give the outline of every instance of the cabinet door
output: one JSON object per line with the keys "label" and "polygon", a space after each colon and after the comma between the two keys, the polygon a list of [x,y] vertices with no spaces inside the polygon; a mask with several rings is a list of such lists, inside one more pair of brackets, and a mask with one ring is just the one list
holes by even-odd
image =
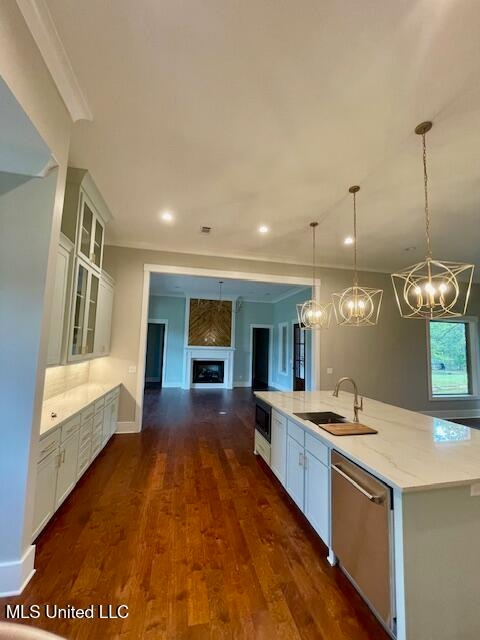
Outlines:
{"label": "cabinet door", "polygon": [[112,287],[103,280],[100,279],[98,301],[98,307],[96,323],[94,346],[94,353],[99,356],[106,355],[110,352],[110,341],[114,291]]}
{"label": "cabinet door", "polygon": [[88,355],[93,354],[94,349],[96,322],[98,304],[99,286],[100,280],[98,276],[90,272],[89,275],[88,300],[87,323],[85,339],[84,353]]}
{"label": "cabinet door", "polygon": [[95,217],[94,224],[93,246],[93,250],[91,256],[91,260],[93,264],[99,268],[101,268],[102,264],[103,250],[103,245],[104,229],[103,225],[98,218]]}
{"label": "cabinet door", "polygon": [[297,505],[303,512],[304,506],[304,463],[305,449],[299,443],[290,436],[287,436],[287,454],[286,477],[286,489]]}
{"label": "cabinet door", "polygon": [[32,541],[36,538],[53,515],[55,511],[55,502],[59,453],[55,450],[40,462],[37,465],[36,489],[33,522]]}
{"label": "cabinet door", "polygon": [[54,291],[51,312],[51,318],[49,332],[47,359],[47,365],[55,365],[60,364],[61,360],[62,343],[63,335],[68,282],[69,262],[70,255],[67,250],[59,245],[57,253]]}
{"label": "cabinet door", "polygon": [[80,229],[79,232],[79,252],[83,258],[98,269],[101,269],[103,256],[104,232],[104,226],[95,209],[83,193],[81,208],[82,208]]}
{"label": "cabinet door", "polygon": [[81,356],[83,353],[83,347],[85,339],[86,324],[87,299],[89,280],[89,272],[87,267],[80,262],[77,263],[74,305],[73,318],[71,356]]}
{"label": "cabinet door", "polygon": [[92,209],[83,197],[82,206],[81,221],[79,235],[79,251],[86,260],[90,261],[93,253],[93,242],[95,219],[94,214]]}
{"label": "cabinet door", "polygon": [[114,400],[105,406],[104,413],[103,433],[102,440],[102,445],[105,445],[110,438],[112,425],[114,405]]}
{"label": "cabinet door", "polygon": [[110,424],[110,436],[114,434],[116,432],[118,415],[119,400],[118,396],[111,404],[112,406]]}
{"label": "cabinet door", "polygon": [[55,505],[56,510],[60,506],[72,490],[76,484],[79,440],[79,433],[77,429],[75,434],[69,437],[62,445],[60,449],[60,464],[58,470]]}
{"label": "cabinet door", "polygon": [[306,452],[305,459],[305,506],[304,513],[308,520],[327,546],[329,545],[329,471],[327,466],[326,466],[310,453]]}
{"label": "cabinet door", "polygon": [[271,468],[284,487],[285,485],[286,469],[287,447],[286,419],[278,415],[274,412],[272,412],[271,431]]}

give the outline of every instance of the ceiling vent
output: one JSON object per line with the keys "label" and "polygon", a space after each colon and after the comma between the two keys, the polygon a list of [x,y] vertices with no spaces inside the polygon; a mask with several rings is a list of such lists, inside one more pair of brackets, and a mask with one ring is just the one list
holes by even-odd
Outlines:
{"label": "ceiling vent", "polygon": [[203,234],[210,234],[211,230],[211,227],[207,226],[203,226],[200,228],[200,232]]}

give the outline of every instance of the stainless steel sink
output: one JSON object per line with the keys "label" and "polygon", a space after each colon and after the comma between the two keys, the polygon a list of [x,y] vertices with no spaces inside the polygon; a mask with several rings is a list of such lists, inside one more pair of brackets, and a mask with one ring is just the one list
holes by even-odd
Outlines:
{"label": "stainless steel sink", "polygon": [[340,415],[333,412],[308,412],[306,413],[294,413],[294,415],[304,420],[310,421],[317,425],[343,423],[347,421],[345,417]]}

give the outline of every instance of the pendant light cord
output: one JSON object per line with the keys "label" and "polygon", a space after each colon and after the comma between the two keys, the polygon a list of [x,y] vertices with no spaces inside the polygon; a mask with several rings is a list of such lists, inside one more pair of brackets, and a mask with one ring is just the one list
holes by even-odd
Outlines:
{"label": "pendant light cord", "polygon": [[427,164],[426,141],[426,136],[424,132],[422,135],[423,159],[424,181],[424,199],[425,217],[426,235],[427,255],[428,259],[432,258],[431,242],[430,235],[430,215],[428,197],[428,181]]}
{"label": "pendant light cord", "polygon": [[354,285],[357,286],[358,284],[357,260],[357,222],[356,199],[356,194],[354,191],[353,196],[353,208],[354,214],[353,212],[354,228]]}
{"label": "pendant light cord", "polygon": [[316,262],[315,258],[316,248],[316,226],[312,226],[312,267],[313,265],[312,272],[312,298],[315,299],[316,272]]}

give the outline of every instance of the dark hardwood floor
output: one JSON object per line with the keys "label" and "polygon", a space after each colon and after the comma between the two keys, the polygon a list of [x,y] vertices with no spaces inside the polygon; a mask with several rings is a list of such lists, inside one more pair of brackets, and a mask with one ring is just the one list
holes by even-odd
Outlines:
{"label": "dark hardwood floor", "polygon": [[43,618],[31,623],[72,639],[155,639],[178,640],[230,639],[241,640],[384,640],[388,637],[339,569],[328,566],[325,548],[264,464],[253,455],[253,404],[250,390],[187,392],[169,389],[146,391],[145,427],[141,434],[115,436],[37,541],[36,573],[22,596],[0,600],[0,616],[6,603],[74,605],[81,608],[93,603],[129,606],[129,618],[121,620],[51,620]]}

